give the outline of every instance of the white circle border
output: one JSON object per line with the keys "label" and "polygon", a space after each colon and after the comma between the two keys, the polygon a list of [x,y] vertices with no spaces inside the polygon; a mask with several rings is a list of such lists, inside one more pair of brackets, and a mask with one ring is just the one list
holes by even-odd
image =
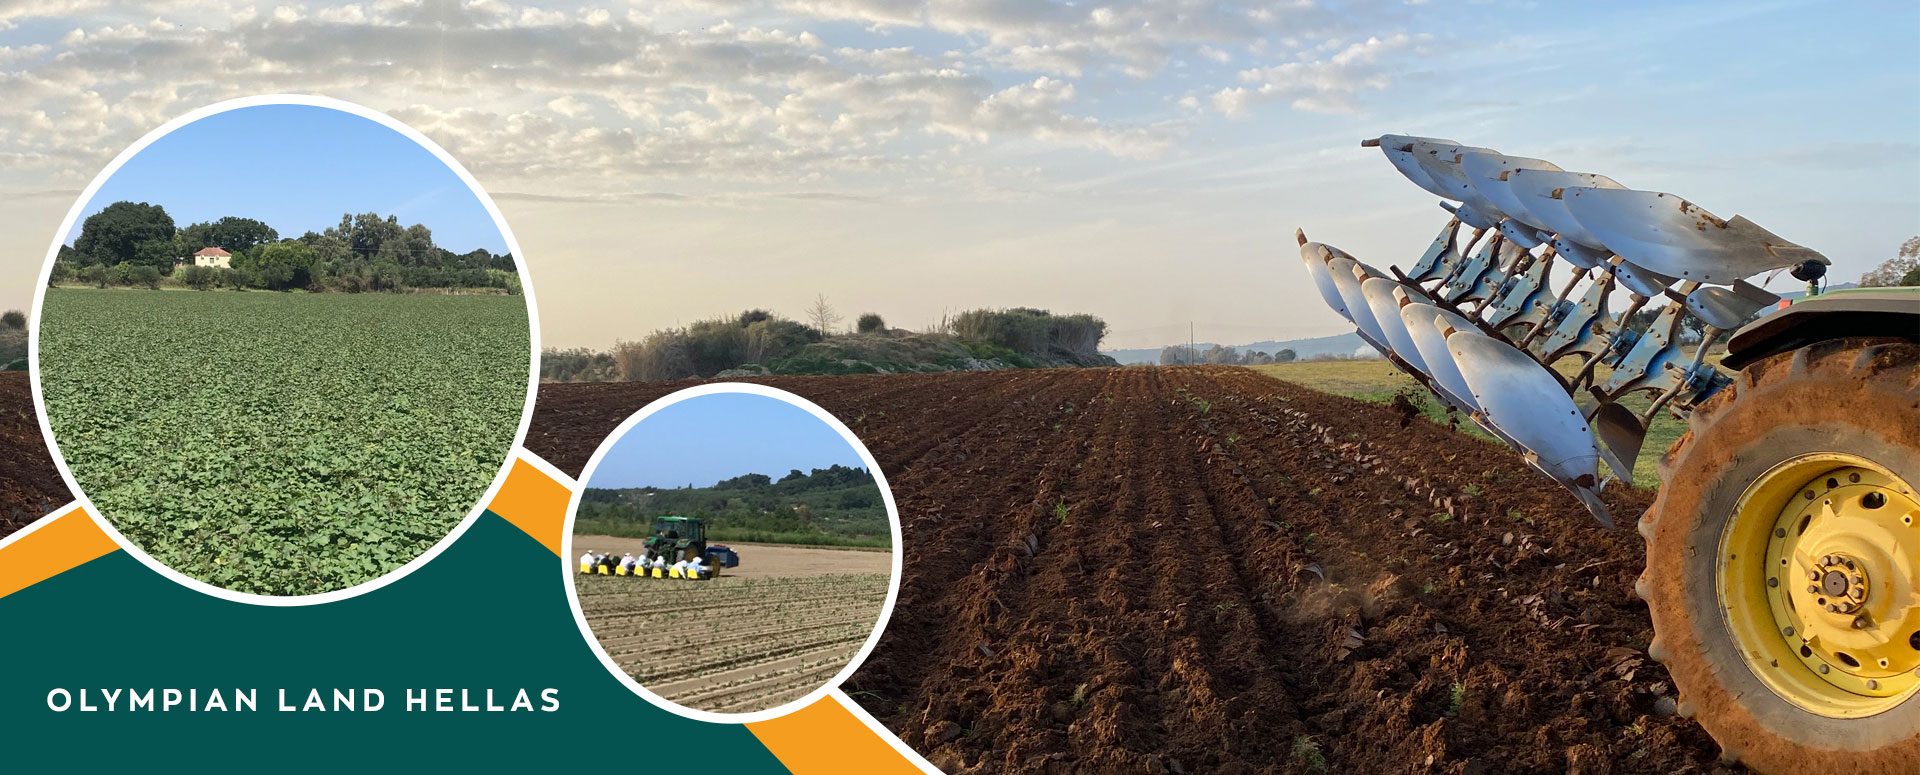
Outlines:
{"label": "white circle border", "polygon": [[[582,636],[608,671],[647,702],[681,717],[710,723],[741,724],[777,719],[827,698],[865,662],[889,624],[900,589],[903,561],[901,521],[894,496],[884,474],[866,445],[838,418],[802,396],[773,387],[751,383],[723,382],[688,387],[657,399],[631,415],[602,441],[577,479],[563,527],[563,541],[559,559],[571,609]],[[705,396],[730,393],[755,395],[775,399],[806,411],[839,434],[855,450],[879,486],[889,520],[891,543],[891,570],[886,598],[870,633],[860,649],[834,676],[802,697],[769,709],[744,713],[724,713],[688,708],[658,695],[624,672],[599,643],[584,615],[578,596],[575,562],[571,556],[574,546],[573,529],[581,501],[599,464],[617,442],[648,417],[676,403]]]}
{"label": "white circle border", "polygon": [[[32,335],[29,339],[29,363],[32,397],[43,435],[59,473],[79,503],[98,526],[129,555],[167,579],[198,592],[229,601],[263,606],[288,607],[324,604],[349,599],[380,589],[409,575],[438,556],[475,524],[496,496],[517,458],[530,426],[539,383],[540,331],[534,291],[524,254],[497,205],[467,169],[438,144],[410,126],[382,112],[339,99],[305,94],[266,94],[221,101],[183,114],[156,128],[122,151],[96,176],[75,201],[55,235],[44,260],[32,306]],[[463,182],[488,213],[514,259],[529,322],[530,353],[528,383],[520,421],[499,470],[480,500],[452,530],[424,553],[374,579],[337,590],[307,595],[273,596],[230,590],[190,577],[158,561],[120,533],[83,492],[60,453],[44,402],[39,357],[39,332],[42,310],[52,269],[65,238],[103,184],[125,164],[155,141],[200,119],[235,110],[274,105],[293,105],[335,110],[368,120],[400,134],[434,156]]]}

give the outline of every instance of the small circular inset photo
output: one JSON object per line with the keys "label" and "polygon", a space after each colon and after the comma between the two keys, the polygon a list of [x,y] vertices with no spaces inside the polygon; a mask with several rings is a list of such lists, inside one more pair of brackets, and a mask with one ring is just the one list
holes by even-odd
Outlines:
{"label": "small circular inset photo", "polygon": [[423,562],[477,515],[482,498],[504,478],[511,450],[524,432],[535,377],[533,318],[516,247],[491,201],[445,152],[391,118],[349,104],[315,98],[269,97],[221,103],[157,129],[115,160],[76,202],[49,255],[34,313],[33,381],[47,439],[71,484],[137,557],[177,580],[223,597],[275,604],[322,602],[376,586],[399,569]]}
{"label": "small circular inset photo", "polygon": [[847,427],[817,406],[791,393],[758,385],[723,383],[689,388],[657,400],[628,419],[603,442],[585,469],[570,518],[565,566],[577,622],[608,668],[652,703],[684,716],[720,723],[765,720],[809,704],[845,680],[871,652],[897,595],[900,563],[898,511],[872,456]]}

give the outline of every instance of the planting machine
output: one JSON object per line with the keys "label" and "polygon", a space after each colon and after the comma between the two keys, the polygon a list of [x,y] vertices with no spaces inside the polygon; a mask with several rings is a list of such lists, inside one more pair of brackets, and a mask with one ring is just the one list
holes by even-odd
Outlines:
{"label": "planting machine", "polygon": [[[738,567],[739,555],[727,545],[709,543],[705,533],[704,521],[698,518],[675,516],[655,517],[652,535],[646,539],[642,563],[631,570],[612,560],[597,563],[583,562],[579,571],[584,574],[703,580],[719,577],[724,568]],[[696,558],[701,558],[701,567],[696,569],[683,564]]]}
{"label": "planting machine", "polygon": [[[1297,236],[1310,276],[1327,303],[1400,368],[1573,494],[1603,524],[1611,526],[1600,465],[1628,481],[1650,422],[1663,412],[1687,419],[1690,428],[1660,461],[1661,492],[1637,525],[1648,551],[1636,589],[1649,605],[1656,635],[1647,652],[1668,667],[1679,693],[1679,713],[1695,718],[1719,743],[1726,757],[1762,772],[1920,773],[1920,462],[1920,288],[1818,292],[1828,259],[1738,216],[1724,220],[1673,194],[1631,189],[1605,176],[1434,138],[1388,135],[1371,140],[1401,174],[1438,198],[1452,216],[1409,268],[1378,269],[1337,248]],[[1808,297],[1790,303],[1748,280],[1785,271],[1807,283]],[[1700,322],[1699,342],[1684,342],[1688,317]],[[1650,325],[1629,325],[1642,308],[1654,312]],[[1707,355],[1723,340],[1727,351],[1716,365]]]}

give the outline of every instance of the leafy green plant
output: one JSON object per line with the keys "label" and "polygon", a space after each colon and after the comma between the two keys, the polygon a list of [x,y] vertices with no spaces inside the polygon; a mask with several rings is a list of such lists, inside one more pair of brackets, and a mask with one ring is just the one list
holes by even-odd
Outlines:
{"label": "leafy green plant", "polygon": [[523,299],[503,296],[449,296],[132,293],[54,288],[46,292],[40,337],[47,416],[74,475],[109,521],[155,559],[193,578],[238,591],[272,595],[314,594],[372,580],[420,555],[449,532],[477,503],[507,455],[523,408],[529,364],[529,328]]}

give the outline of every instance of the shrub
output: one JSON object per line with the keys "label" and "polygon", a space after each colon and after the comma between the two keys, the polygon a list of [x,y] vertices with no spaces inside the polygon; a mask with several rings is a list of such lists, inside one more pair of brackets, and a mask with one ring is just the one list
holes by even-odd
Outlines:
{"label": "shrub", "polygon": [[152,290],[158,290],[162,275],[157,268],[147,265],[134,265],[126,268],[125,275],[127,284],[131,286],[142,286]]}
{"label": "shrub", "polygon": [[684,330],[671,329],[654,332],[638,342],[618,341],[613,350],[613,358],[621,379],[629,381],[654,381],[680,379],[697,376],[687,352],[687,338]]}
{"label": "shrub", "polygon": [[876,334],[885,331],[886,326],[882,317],[875,313],[864,313],[857,318],[856,329],[861,334]]}
{"label": "shrub", "polygon": [[10,310],[0,315],[0,329],[9,330],[25,330],[27,323],[26,316],[21,311],[15,310]]}
{"label": "shrub", "polygon": [[1106,332],[1106,324],[1099,318],[1086,314],[1055,315],[1045,310],[1029,308],[1014,308],[1003,310],[972,310],[960,313],[950,323],[951,333],[965,340],[987,342],[1024,354],[1045,356],[1053,352],[1084,357],[1097,357],[1099,344]]}
{"label": "shrub", "polygon": [[195,290],[207,290],[218,282],[218,270],[213,267],[195,265],[183,268],[180,272],[180,279],[186,286]]}

